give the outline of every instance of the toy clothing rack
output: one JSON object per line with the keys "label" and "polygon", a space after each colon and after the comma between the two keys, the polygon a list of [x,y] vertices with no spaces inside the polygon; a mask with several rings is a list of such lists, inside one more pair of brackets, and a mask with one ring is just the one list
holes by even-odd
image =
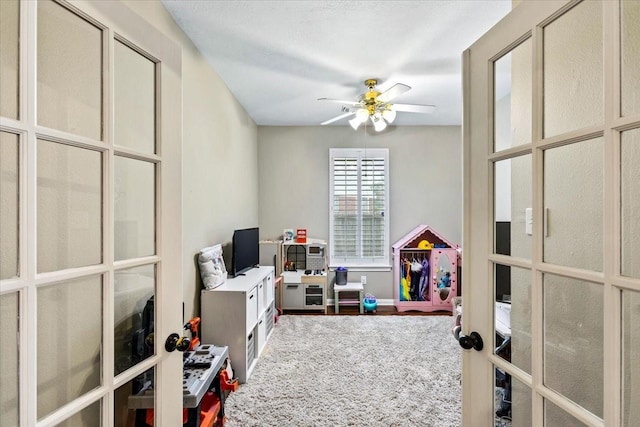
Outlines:
{"label": "toy clothing rack", "polygon": [[459,269],[461,258],[460,248],[428,225],[420,225],[408,233],[393,245],[394,287],[394,301],[396,308],[399,312],[410,311],[420,311],[424,312],[443,311],[453,312],[451,300],[459,294]]}

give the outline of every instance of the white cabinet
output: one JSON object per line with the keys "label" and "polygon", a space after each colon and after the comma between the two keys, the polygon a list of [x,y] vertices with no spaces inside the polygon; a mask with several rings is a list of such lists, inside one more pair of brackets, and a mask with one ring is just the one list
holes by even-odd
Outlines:
{"label": "white cabinet", "polygon": [[201,339],[203,343],[228,347],[232,366],[236,376],[241,383],[245,383],[249,377],[253,368],[273,330],[274,324],[274,267],[267,266],[248,270],[245,275],[228,279],[224,284],[212,290],[202,290],[201,295]]}
{"label": "white cabinet", "polygon": [[301,270],[293,272],[283,272],[282,276],[284,284],[282,291],[282,309],[287,310],[321,310],[326,314],[327,277],[326,273],[316,275],[306,274]]}

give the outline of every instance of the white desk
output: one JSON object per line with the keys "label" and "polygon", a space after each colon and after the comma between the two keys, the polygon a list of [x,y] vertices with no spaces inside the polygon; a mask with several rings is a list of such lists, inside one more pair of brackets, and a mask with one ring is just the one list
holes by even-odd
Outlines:
{"label": "white desk", "polygon": [[[361,282],[348,282],[344,285],[340,285],[334,284],[334,299],[335,313],[339,313],[339,305],[359,305],[359,310],[360,314],[364,313],[363,301],[364,297],[364,288]],[[339,300],[339,292],[358,292],[358,299],[345,299]]]}

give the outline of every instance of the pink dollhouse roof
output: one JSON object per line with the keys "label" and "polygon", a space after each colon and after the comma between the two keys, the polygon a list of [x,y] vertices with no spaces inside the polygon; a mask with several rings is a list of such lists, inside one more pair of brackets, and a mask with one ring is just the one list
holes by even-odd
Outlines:
{"label": "pink dollhouse roof", "polygon": [[427,225],[420,225],[407,234],[395,243],[392,246],[394,253],[397,249],[412,248],[417,248],[420,241],[425,240],[433,244],[443,244],[451,248],[458,248],[458,245],[453,243],[441,235],[429,226]]}

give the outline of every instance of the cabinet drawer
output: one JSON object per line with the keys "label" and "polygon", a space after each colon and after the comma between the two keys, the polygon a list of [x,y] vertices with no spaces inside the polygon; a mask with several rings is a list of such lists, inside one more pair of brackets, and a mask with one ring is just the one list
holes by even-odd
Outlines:
{"label": "cabinet drawer", "polygon": [[255,350],[255,346],[256,342],[255,338],[256,332],[255,330],[252,330],[247,337],[246,360],[246,367],[248,368],[251,364],[255,358],[256,355]]}
{"label": "cabinet drawer", "polygon": [[258,319],[258,290],[257,286],[247,293],[246,298],[246,310],[247,332],[250,332]]}
{"label": "cabinet drawer", "polygon": [[283,303],[282,302],[283,308],[287,308],[298,309],[303,307],[303,285],[296,283],[285,283],[283,287],[282,293]]}
{"label": "cabinet drawer", "polygon": [[274,282],[273,275],[269,274],[271,275],[268,275],[265,281],[265,304],[269,305],[272,301],[274,297]]}
{"label": "cabinet drawer", "polygon": [[266,299],[265,298],[265,292],[264,281],[260,281],[257,287],[258,310],[258,314],[262,313],[265,308]]}
{"label": "cabinet drawer", "polygon": [[266,343],[267,332],[266,327],[267,326],[266,322],[266,318],[264,316],[258,320],[258,340],[257,342],[258,354],[260,354]]}
{"label": "cabinet drawer", "polygon": [[273,330],[274,324],[274,311],[273,307],[274,307],[273,303],[272,303],[267,310],[265,315],[266,327],[266,335],[268,336],[271,332]]}

